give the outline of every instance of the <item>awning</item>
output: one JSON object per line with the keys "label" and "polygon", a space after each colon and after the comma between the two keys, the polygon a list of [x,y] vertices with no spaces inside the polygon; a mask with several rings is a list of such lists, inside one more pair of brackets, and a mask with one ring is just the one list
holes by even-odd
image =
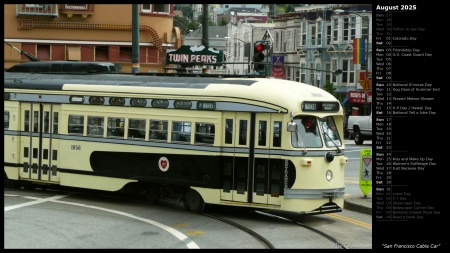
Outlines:
{"label": "awning", "polygon": [[345,93],[349,91],[350,90],[357,90],[353,87],[347,86],[343,86],[336,88],[337,89],[333,91],[335,92],[342,93]]}

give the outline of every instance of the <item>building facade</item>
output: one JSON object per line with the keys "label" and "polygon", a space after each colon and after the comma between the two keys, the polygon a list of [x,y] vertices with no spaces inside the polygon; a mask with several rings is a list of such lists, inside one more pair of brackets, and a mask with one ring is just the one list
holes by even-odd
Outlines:
{"label": "building facade", "polygon": [[[286,78],[322,87],[329,82],[333,83],[340,93],[353,89],[359,89],[358,85],[361,77],[359,73],[371,72],[372,66],[372,18],[371,5],[312,5],[297,8],[295,13],[280,15],[275,18],[275,27],[273,33],[275,42],[273,54],[285,55],[285,63],[291,66],[296,66],[300,68],[287,68],[285,74]],[[365,40],[365,59],[364,64],[353,64],[353,58],[354,45],[352,41],[356,38],[361,38]],[[342,70],[341,74],[336,74],[336,70]]]}
{"label": "building facade", "polygon": [[[208,27],[209,47],[224,51],[224,67],[211,67],[210,73],[244,74],[255,73],[253,66],[253,47],[257,41],[266,40],[271,49],[265,52],[268,58],[274,56],[282,56],[284,60],[283,78],[313,85],[322,88],[331,82],[336,92],[342,94],[342,100],[351,92],[359,92],[361,96],[368,96],[367,103],[371,103],[371,90],[363,91],[360,82],[372,74],[372,4],[313,4],[295,7],[295,12],[275,16],[268,22],[254,22],[248,19],[232,19],[226,27],[212,26]],[[132,68],[133,13],[131,4],[5,4],[4,9],[4,38],[6,42],[43,60],[108,61],[121,66],[121,72],[131,72]],[[164,72],[166,53],[178,49],[181,45],[198,46],[203,45],[202,28],[191,32],[182,39],[180,29],[173,26],[174,4],[138,4],[139,26],[139,64],[141,72]],[[4,48],[4,67],[6,68],[29,59],[5,43]],[[360,38],[365,41],[364,63],[355,65],[353,55],[355,38]],[[237,6],[222,5],[226,11]],[[207,5],[217,9],[216,5]],[[241,5],[242,9],[250,5]]]}
{"label": "building facade", "polygon": [[[4,41],[35,56],[42,61],[62,60],[79,61],[109,61],[119,66],[121,72],[132,72],[132,52],[133,30],[138,28],[133,26],[133,4],[4,4]],[[182,43],[180,29],[173,26],[174,4],[138,4],[135,16],[139,22],[139,33],[135,30],[139,38],[139,72],[163,72],[165,54],[167,50],[181,47]],[[4,67],[8,68],[18,63],[29,60],[5,42],[4,47]]]}
{"label": "building facade", "polygon": [[[253,59],[253,45],[261,36],[260,31],[253,30],[255,26],[263,27],[262,31],[267,30],[271,34],[268,38],[271,47],[270,56],[283,57],[284,61],[284,78],[316,86],[322,88],[331,83],[344,102],[350,92],[363,98],[368,95],[367,101],[364,105],[370,114],[371,94],[371,89],[364,91],[360,84],[365,78],[371,78],[372,68],[372,4],[313,4],[295,7],[295,12],[278,15],[273,17],[273,25],[261,23],[257,24],[229,22],[229,43],[227,49],[230,61],[239,62]],[[354,64],[354,41],[358,38],[364,41],[364,60],[359,64]],[[244,46],[247,42],[251,44],[250,59],[245,57]],[[235,64],[231,72],[246,73],[245,68]],[[363,107],[363,102],[354,103],[354,107]],[[253,25],[251,34],[248,27]],[[251,73],[252,64],[249,64]]]}

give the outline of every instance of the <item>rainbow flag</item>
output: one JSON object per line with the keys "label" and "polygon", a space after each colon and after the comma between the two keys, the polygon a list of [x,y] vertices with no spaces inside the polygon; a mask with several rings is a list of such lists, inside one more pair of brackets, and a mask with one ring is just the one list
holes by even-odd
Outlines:
{"label": "rainbow flag", "polygon": [[362,38],[354,38],[353,41],[353,63],[356,64],[364,64],[365,60],[365,40]]}

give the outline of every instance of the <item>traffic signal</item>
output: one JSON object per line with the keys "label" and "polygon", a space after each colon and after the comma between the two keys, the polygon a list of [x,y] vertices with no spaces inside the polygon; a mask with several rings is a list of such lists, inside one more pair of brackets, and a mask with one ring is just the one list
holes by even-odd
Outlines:
{"label": "traffic signal", "polygon": [[254,58],[253,56],[254,63],[254,67],[256,71],[261,72],[265,71],[265,67],[264,64],[258,64],[263,62],[265,58],[265,56],[263,52],[265,50],[265,46],[264,44],[260,42],[256,42],[254,45]]}

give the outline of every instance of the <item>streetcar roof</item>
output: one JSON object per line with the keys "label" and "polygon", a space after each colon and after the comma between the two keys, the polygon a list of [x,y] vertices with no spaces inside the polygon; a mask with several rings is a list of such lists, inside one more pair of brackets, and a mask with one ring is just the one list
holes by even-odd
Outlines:
{"label": "streetcar roof", "polygon": [[4,80],[4,88],[19,89],[58,90],[80,92],[111,93],[129,95],[147,95],[190,96],[207,97],[213,99],[222,99],[229,98],[268,103],[284,108],[299,108],[302,101],[338,101],[334,96],[322,89],[311,85],[282,79],[233,77],[181,76],[154,75],[148,74],[143,75],[129,74],[90,74],[86,75],[66,74],[24,73],[5,72]]}

